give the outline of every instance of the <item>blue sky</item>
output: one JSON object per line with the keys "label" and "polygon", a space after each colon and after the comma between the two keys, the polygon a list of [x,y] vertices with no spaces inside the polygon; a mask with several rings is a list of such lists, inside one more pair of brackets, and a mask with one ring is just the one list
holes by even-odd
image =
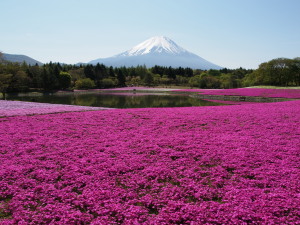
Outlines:
{"label": "blue sky", "polygon": [[162,35],[170,38],[182,47],[218,65],[229,68],[236,68],[240,67],[256,69],[260,63],[279,57],[294,58],[300,56],[300,0],[294,0],[142,0],[0,0],[0,51],[13,54],[24,54],[45,63],[50,61],[68,63],[87,62],[94,59],[109,57],[127,50],[153,36]]}

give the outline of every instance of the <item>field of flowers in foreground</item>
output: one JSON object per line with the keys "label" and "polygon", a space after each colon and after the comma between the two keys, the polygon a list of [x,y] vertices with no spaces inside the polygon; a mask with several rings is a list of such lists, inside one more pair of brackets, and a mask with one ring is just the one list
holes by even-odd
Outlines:
{"label": "field of flowers in foreground", "polygon": [[222,95],[241,96],[250,96],[274,98],[286,98],[299,99],[300,97],[300,89],[275,89],[255,88],[239,88],[235,89],[187,89],[177,90],[175,91],[179,91],[198,92],[199,94],[210,95]]}
{"label": "field of flowers in foreground", "polygon": [[299,224],[300,218],[300,101],[242,105],[237,106],[145,109],[130,109],[65,113],[44,115],[9,117],[0,118],[0,224],[188,224]]}
{"label": "field of flowers in foreground", "polygon": [[0,100],[0,117],[9,116],[31,115],[38,114],[60,113],[63,112],[86,111],[97,110],[109,109],[108,108],[79,106],[71,105],[64,105],[56,104],[42,103],[32,102],[14,101]]}

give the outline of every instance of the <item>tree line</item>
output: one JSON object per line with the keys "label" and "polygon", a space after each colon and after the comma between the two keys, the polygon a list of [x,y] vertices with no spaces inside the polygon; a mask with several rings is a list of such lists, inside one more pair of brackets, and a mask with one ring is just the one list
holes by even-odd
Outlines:
{"label": "tree line", "polygon": [[264,63],[260,64],[258,69],[247,75],[244,79],[244,86],[261,85],[287,86],[300,86],[300,57],[292,59],[284,58],[280,58],[274,59]]}
{"label": "tree line", "polygon": [[155,66],[151,68],[146,68],[146,66],[129,67],[109,67],[102,64],[93,65],[89,64],[75,65],[70,65],[50,62],[41,66],[37,65],[31,65],[7,62],[2,59],[0,54],[0,92],[4,93],[11,92],[42,91],[70,90],[77,89],[108,88],[130,86],[182,86],[211,89],[226,88],[236,88],[254,85],[277,85],[281,86],[296,85],[300,86],[300,58],[292,59],[281,58],[272,60],[261,64],[258,69],[254,70],[241,68],[236,69],[206,70],[194,70],[190,68],[176,68],[159,66]]}

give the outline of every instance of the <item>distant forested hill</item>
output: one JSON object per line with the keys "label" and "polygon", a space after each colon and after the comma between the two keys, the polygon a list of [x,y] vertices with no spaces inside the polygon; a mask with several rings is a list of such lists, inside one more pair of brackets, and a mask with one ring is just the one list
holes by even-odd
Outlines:
{"label": "distant forested hill", "polygon": [[25,62],[29,65],[35,65],[37,64],[40,65],[44,64],[36,60],[25,55],[21,55],[11,54],[3,53],[3,58],[5,61],[21,63]]}

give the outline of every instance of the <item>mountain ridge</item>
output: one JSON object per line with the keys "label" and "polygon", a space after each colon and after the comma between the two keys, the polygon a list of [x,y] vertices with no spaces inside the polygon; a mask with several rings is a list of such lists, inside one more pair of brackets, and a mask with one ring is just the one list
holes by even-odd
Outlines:
{"label": "mountain ridge", "polygon": [[42,65],[44,64],[28,56],[19,54],[14,54],[2,53],[3,55],[3,60],[10,62],[18,63],[22,63],[24,62],[29,65],[33,65],[38,64],[38,65]]}

